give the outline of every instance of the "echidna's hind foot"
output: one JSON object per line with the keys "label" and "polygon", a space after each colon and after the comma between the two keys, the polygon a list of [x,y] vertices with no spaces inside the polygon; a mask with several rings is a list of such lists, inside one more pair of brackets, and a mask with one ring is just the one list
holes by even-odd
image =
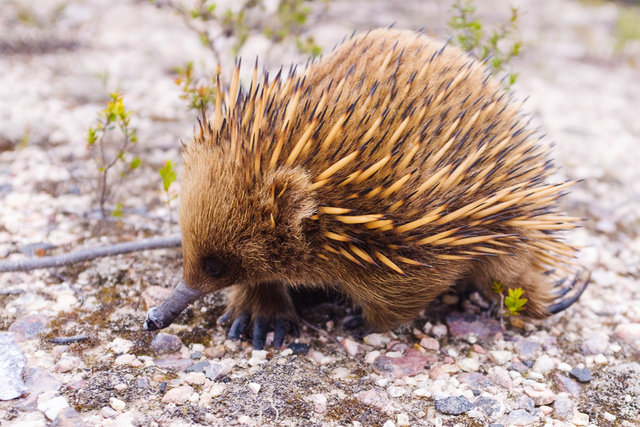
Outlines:
{"label": "echidna's hind foot", "polygon": [[588,285],[590,280],[591,273],[589,272],[584,280],[578,283],[579,276],[578,272],[570,284],[563,286],[564,282],[566,282],[566,278],[557,282],[553,291],[555,298],[548,306],[547,309],[550,314],[556,314],[566,309],[578,300]]}
{"label": "echidna's hind foot", "polygon": [[274,335],[273,344],[274,348],[280,348],[284,341],[285,336],[290,333],[299,336],[299,327],[297,323],[297,316],[293,307],[291,299],[285,286],[279,283],[269,283],[252,286],[237,286],[232,289],[230,296],[230,301],[226,312],[217,322],[224,323],[233,320],[227,336],[231,339],[237,340],[247,333],[251,324],[250,333],[254,349],[260,350],[265,347],[267,333],[273,329]]}

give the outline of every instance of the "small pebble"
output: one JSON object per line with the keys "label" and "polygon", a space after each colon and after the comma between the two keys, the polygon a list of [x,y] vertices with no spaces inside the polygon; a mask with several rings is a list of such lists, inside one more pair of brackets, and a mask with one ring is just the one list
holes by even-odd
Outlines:
{"label": "small pebble", "polygon": [[440,349],[440,345],[438,340],[434,338],[430,337],[423,337],[420,341],[420,346],[428,350],[437,351]]}
{"label": "small pebble", "polygon": [[261,388],[261,385],[257,383],[251,382],[248,384],[248,388],[255,394],[258,394]]}
{"label": "small pebble", "polygon": [[313,394],[309,397],[314,406],[314,411],[319,414],[322,414],[326,412],[327,406],[327,399],[326,395],[318,393],[319,394]]}
{"label": "small pebble", "polygon": [[305,355],[307,354],[309,350],[309,346],[307,344],[301,343],[291,343],[287,348],[291,349],[294,355]]}
{"label": "small pebble", "polygon": [[367,335],[363,338],[363,342],[374,347],[384,347],[390,340],[389,336],[378,333],[374,333]]}
{"label": "small pebble", "polygon": [[402,396],[407,393],[407,390],[404,388],[396,386],[390,386],[387,391],[391,397],[395,397],[394,398]]}
{"label": "small pebble", "polygon": [[206,361],[201,361],[194,364],[185,369],[185,372],[189,373],[192,372],[203,372],[210,366],[210,362],[205,360]]}
{"label": "small pebble", "polygon": [[589,382],[593,380],[593,377],[590,370],[588,369],[582,369],[575,367],[568,373],[573,377],[576,378],[579,382],[584,383]]}
{"label": "small pebble", "polygon": [[464,413],[472,409],[472,405],[467,398],[463,396],[457,397],[448,397],[440,400],[436,400],[435,404],[436,410],[445,414],[450,415],[459,415]]}
{"label": "small pebble", "polygon": [[446,336],[447,336],[448,332],[447,326],[443,324],[438,324],[434,326],[433,326],[431,330],[431,334],[435,337],[438,338],[442,338]]}
{"label": "small pebble", "polygon": [[340,343],[347,353],[352,357],[358,354],[360,350],[360,345],[355,341],[349,338],[344,338]]}
{"label": "small pebble", "polygon": [[522,409],[517,409],[509,413],[505,421],[505,425],[510,426],[527,426],[532,425],[537,422],[539,418]]}
{"label": "small pebble", "polygon": [[495,363],[499,365],[503,365],[509,362],[512,358],[512,352],[508,351],[493,350],[488,352],[489,358]]}
{"label": "small pebble", "polygon": [[151,346],[155,354],[164,354],[173,353],[179,351],[182,345],[180,338],[175,335],[167,334],[169,333],[160,332],[152,339]]}
{"label": "small pebble", "polygon": [[119,399],[114,397],[110,397],[109,400],[110,407],[114,410],[119,412],[123,411],[126,407],[126,406],[125,402]]}
{"label": "small pebble", "polygon": [[190,386],[186,385],[174,388],[166,392],[162,399],[162,403],[172,403],[178,405],[186,403],[190,398],[194,392],[194,389]]}
{"label": "small pebble", "polygon": [[534,364],[532,368],[533,371],[544,375],[554,369],[555,363],[552,358],[545,354],[539,357]]}
{"label": "small pebble", "polygon": [[118,412],[112,408],[107,406],[106,406],[102,408],[101,409],[99,413],[104,418],[112,418],[117,416]]}
{"label": "small pebble", "polygon": [[114,366],[128,366],[136,368],[142,366],[143,362],[138,359],[134,354],[126,353],[117,357],[114,362]]}
{"label": "small pebble", "polygon": [[202,372],[189,372],[185,377],[185,381],[190,384],[197,385],[202,385],[206,382],[206,377],[204,373]]}
{"label": "small pebble", "polygon": [[401,413],[397,415],[396,421],[396,425],[399,427],[403,427],[410,426],[410,420],[408,414],[404,413]]}
{"label": "small pebble", "polygon": [[396,427],[395,423],[391,420],[387,420],[383,425],[383,427]]}
{"label": "small pebble", "polygon": [[462,370],[466,372],[475,372],[479,370],[480,366],[480,364],[477,359],[469,358],[465,358],[463,359],[457,363],[457,366]]}

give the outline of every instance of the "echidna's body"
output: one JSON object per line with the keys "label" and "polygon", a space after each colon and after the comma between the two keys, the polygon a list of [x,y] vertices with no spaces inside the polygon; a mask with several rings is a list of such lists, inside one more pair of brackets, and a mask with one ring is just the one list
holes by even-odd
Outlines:
{"label": "echidna's body", "polygon": [[325,58],[309,66],[302,74],[272,81],[254,78],[249,92],[237,91],[237,69],[224,105],[218,104],[214,118],[203,122],[186,150],[181,200],[185,289],[195,290],[195,295],[233,285],[229,311],[234,318],[249,312],[254,319],[296,318],[287,289],[298,286],[333,287],[361,307],[366,320],[383,329],[412,319],[437,296],[464,280],[489,291],[495,279],[509,288],[521,287],[527,299],[524,314],[542,318],[559,309],[548,270],[562,266],[571,249],[557,239],[556,230],[573,227],[573,220],[556,212],[556,200],[570,183],[547,184],[552,167],[547,148],[498,84],[479,63],[457,49],[409,31],[378,30],[350,39]]}

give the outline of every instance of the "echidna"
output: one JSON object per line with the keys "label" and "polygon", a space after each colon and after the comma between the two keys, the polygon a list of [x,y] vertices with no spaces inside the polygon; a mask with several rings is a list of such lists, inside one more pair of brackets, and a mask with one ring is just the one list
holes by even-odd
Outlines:
{"label": "echidna", "polygon": [[460,283],[470,282],[490,296],[492,283],[499,279],[506,288],[522,288],[527,300],[523,313],[539,319],[561,311],[578,299],[589,279],[563,287],[558,272],[566,271],[573,249],[558,238],[557,230],[573,228],[578,220],[558,213],[557,200],[573,182],[548,183],[553,165],[541,136],[502,87],[481,64],[456,47],[445,45],[417,32],[381,29],[352,37],[325,58],[311,64],[298,76],[293,69],[287,78],[254,75],[248,92],[239,88],[239,65],[235,70],[227,93],[217,93],[214,118],[204,118],[196,127],[194,141],[185,147],[180,214],[184,270],[182,281],[162,305],[149,311],[146,329],[166,328],[191,301],[206,293],[231,287],[227,318],[234,319],[229,335],[236,339],[252,321],[254,347],[262,348],[268,328],[275,327],[274,346],[279,347],[297,319],[290,292],[298,287],[335,289],[361,308],[365,320],[374,327],[388,328],[411,320],[435,298]]}

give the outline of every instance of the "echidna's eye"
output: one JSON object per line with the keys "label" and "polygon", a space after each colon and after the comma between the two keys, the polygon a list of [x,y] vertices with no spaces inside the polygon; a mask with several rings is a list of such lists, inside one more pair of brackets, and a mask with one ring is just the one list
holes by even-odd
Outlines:
{"label": "echidna's eye", "polygon": [[212,277],[216,277],[220,276],[223,272],[223,266],[219,259],[213,256],[209,256],[202,259],[202,269],[208,276]]}

